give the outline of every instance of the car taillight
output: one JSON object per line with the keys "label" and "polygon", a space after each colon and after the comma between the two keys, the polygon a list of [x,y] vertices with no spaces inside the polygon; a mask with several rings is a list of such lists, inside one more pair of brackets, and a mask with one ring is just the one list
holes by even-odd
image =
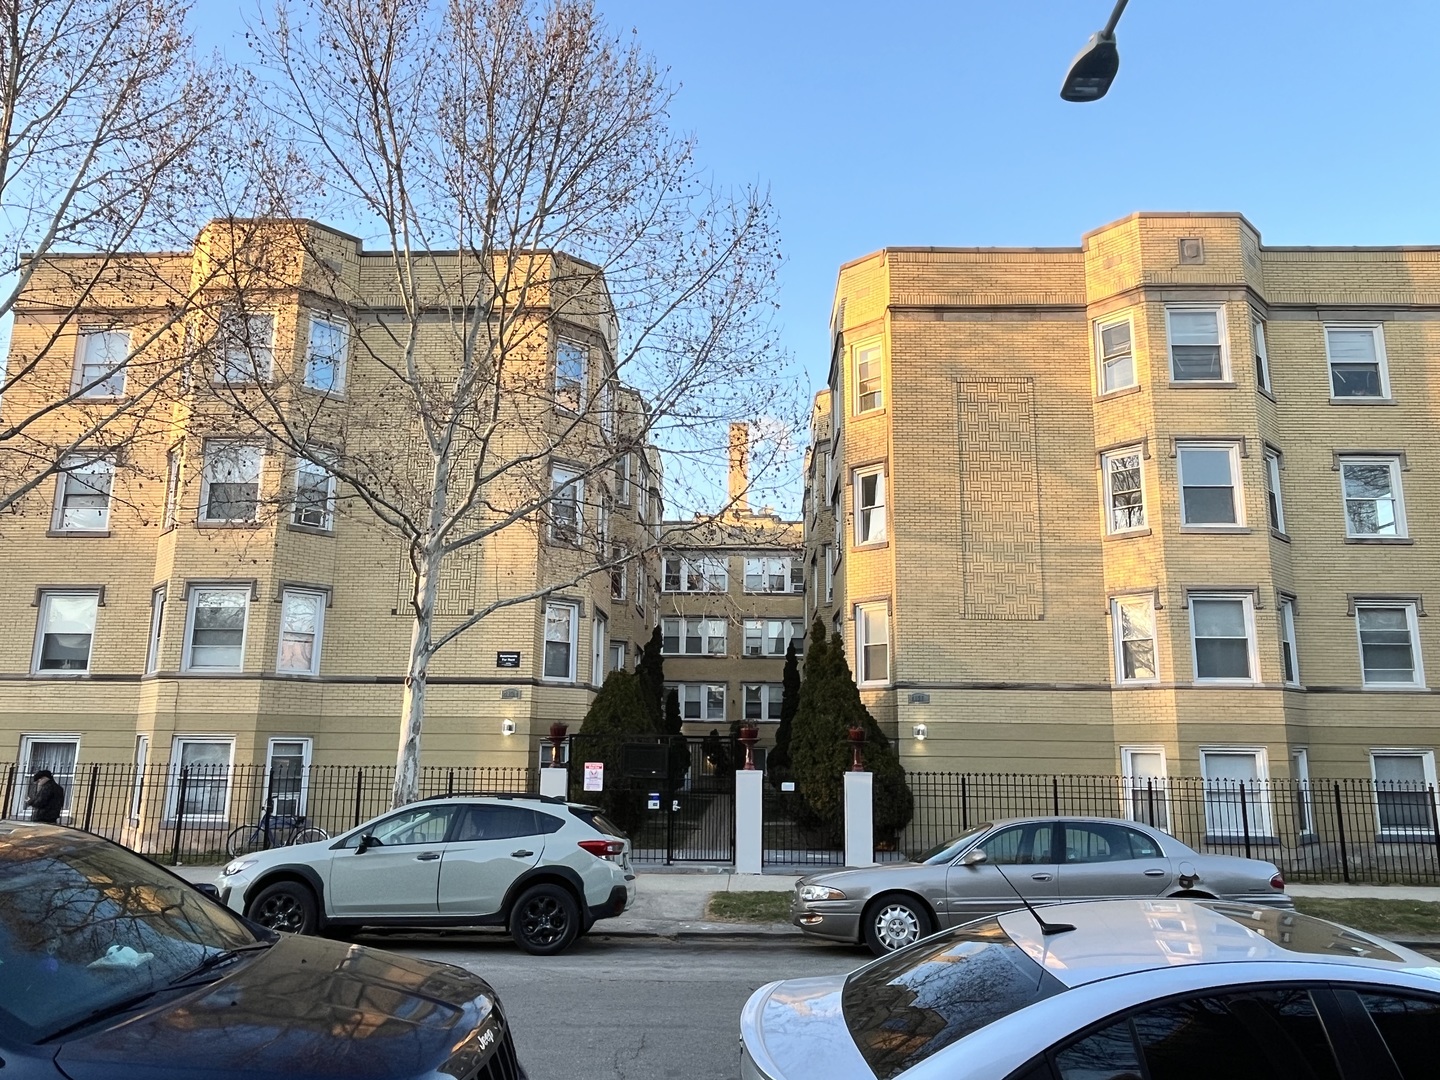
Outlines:
{"label": "car taillight", "polygon": [[625,846],[620,841],[592,839],[579,841],[579,847],[599,858],[612,860],[623,852]]}
{"label": "car taillight", "polygon": [[1270,884],[1273,889],[1284,891],[1285,883],[1282,873],[1277,872],[1270,880]]}

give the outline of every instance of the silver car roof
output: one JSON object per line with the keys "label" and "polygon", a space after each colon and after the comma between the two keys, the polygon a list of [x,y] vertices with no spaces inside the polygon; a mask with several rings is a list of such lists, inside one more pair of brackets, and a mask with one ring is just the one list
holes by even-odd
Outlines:
{"label": "silver car roof", "polygon": [[1022,908],[999,916],[1000,926],[1011,940],[1069,988],[1133,972],[1189,965],[1265,961],[1331,963],[1416,972],[1440,979],[1438,962],[1400,946],[1296,911],[1231,903],[1177,899],[1099,901],[1045,906],[1042,911],[1045,922],[1070,924],[1076,929],[1045,935],[1034,915]]}

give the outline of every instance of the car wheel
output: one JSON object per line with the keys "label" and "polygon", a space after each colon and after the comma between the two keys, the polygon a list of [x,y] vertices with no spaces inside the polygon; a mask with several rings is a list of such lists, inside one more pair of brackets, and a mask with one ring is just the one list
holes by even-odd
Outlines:
{"label": "car wheel", "polygon": [[313,934],[317,931],[318,915],[315,895],[308,886],[298,882],[283,881],[267,886],[258,893],[246,908],[246,916],[261,925],[277,931],[299,934]]}
{"label": "car wheel", "polygon": [[876,956],[881,956],[919,940],[933,931],[932,921],[928,912],[921,903],[913,898],[899,895],[888,895],[881,897],[868,908],[863,923],[866,943]]}
{"label": "car wheel", "polygon": [[571,894],[562,887],[552,884],[540,884],[527,889],[518,899],[512,909],[510,919],[510,932],[517,944],[531,955],[555,955],[565,950],[578,936],[580,922],[578,908]]}

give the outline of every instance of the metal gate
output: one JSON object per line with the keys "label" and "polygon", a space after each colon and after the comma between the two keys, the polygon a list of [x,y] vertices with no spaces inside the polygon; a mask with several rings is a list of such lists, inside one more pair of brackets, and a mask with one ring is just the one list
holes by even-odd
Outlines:
{"label": "metal gate", "polygon": [[[628,737],[578,734],[570,736],[569,795],[573,801],[597,804],[630,836],[633,861],[647,863],[699,862],[733,864],[735,855],[734,755],[729,741],[677,736]],[[603,785],[600,791],[585,791],[586,764],[603,764]]]}
{"label": "metal gate", "polygon": [[825,822],[818,819],[808,808],[798,790],[785,790],[783,785],[772,784],[767,776],[762,799],[762,862],[765,867],[795,867],[844,866],[843,835],[843,821]]}

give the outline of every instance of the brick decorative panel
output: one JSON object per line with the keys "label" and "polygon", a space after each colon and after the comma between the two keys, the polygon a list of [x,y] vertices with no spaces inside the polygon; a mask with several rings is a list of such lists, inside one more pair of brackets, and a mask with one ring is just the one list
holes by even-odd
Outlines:
{"label": "brick decorative panel", "polygon": [[1044,596],[1036,451],[1034,385],[1030,378],[958,379],[963,602],[961,617],[968,620],[1032,621],[1044,618]]}

